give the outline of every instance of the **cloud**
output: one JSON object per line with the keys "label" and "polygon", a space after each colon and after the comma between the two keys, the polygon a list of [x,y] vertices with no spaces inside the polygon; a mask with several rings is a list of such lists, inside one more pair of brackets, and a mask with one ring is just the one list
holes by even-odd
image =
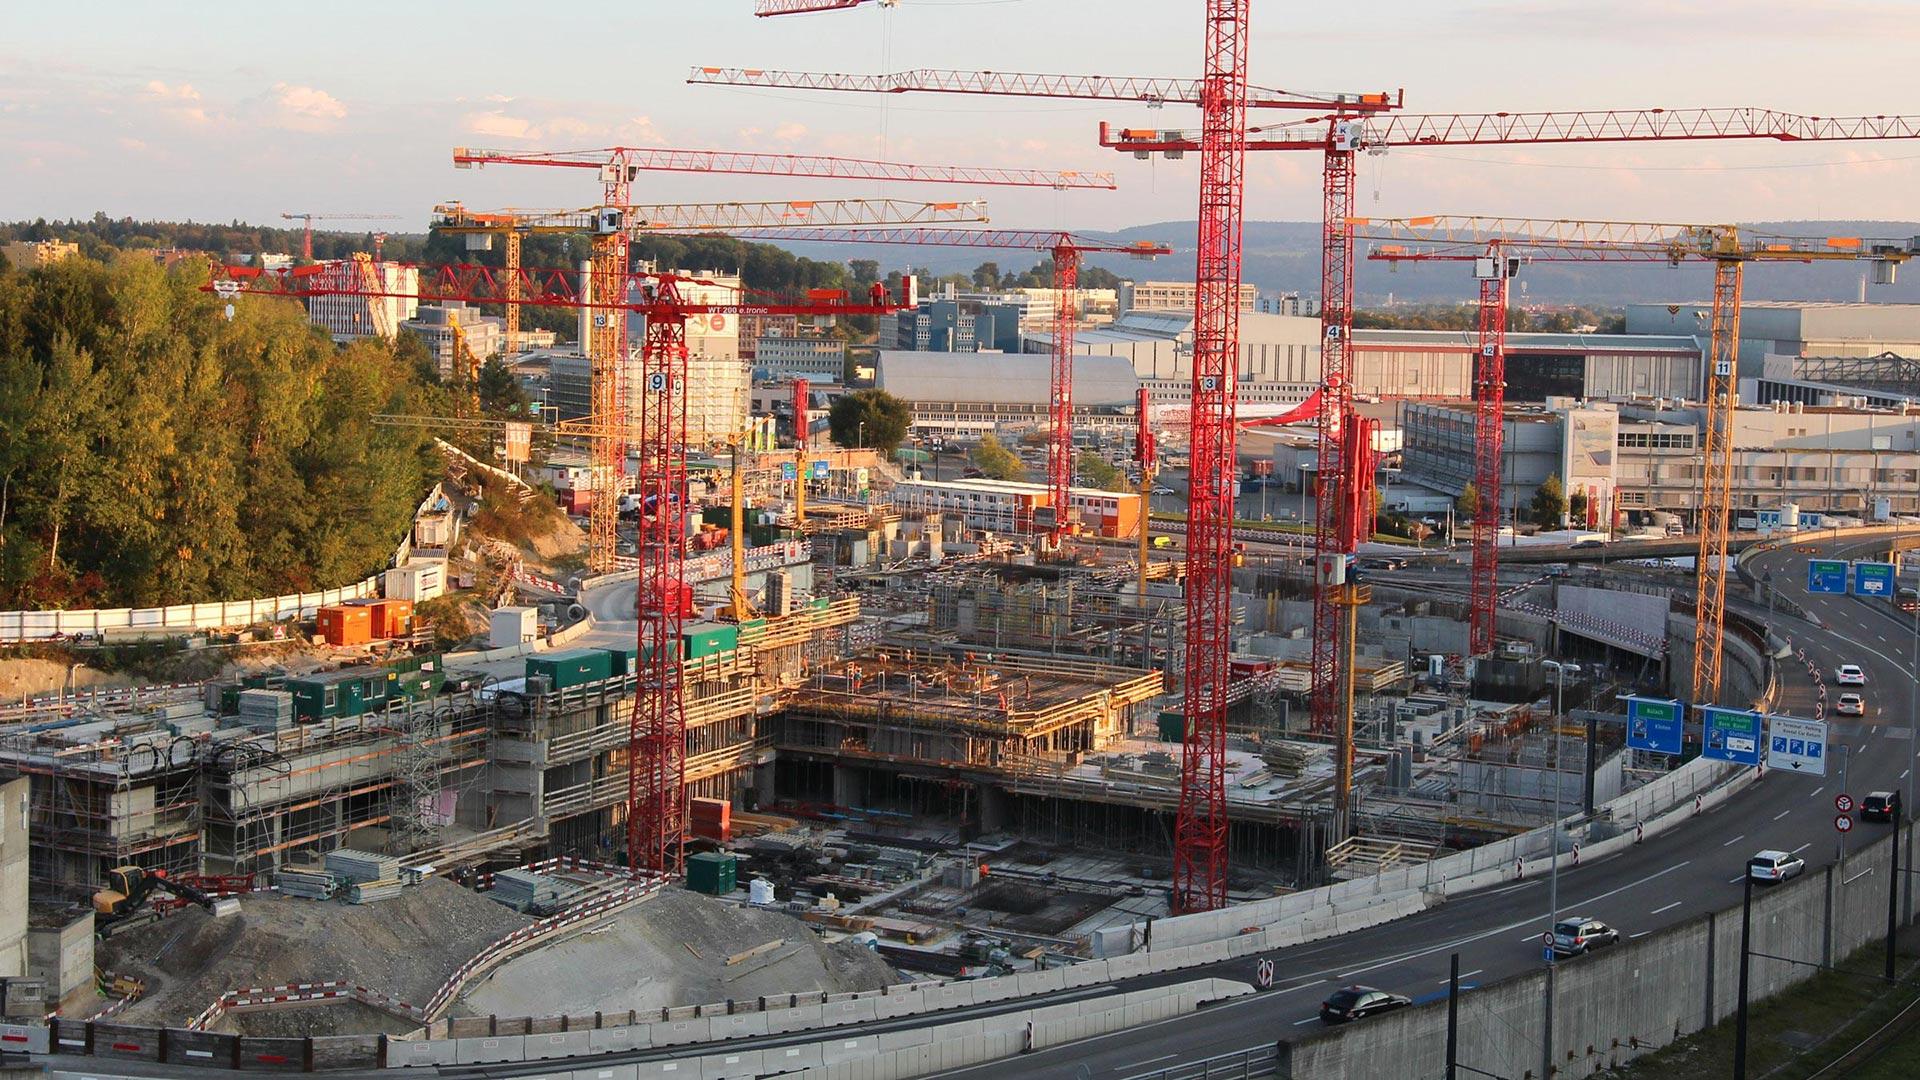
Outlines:
{"label": "cloud", "polygon": [[158,102],[163,112],[176,120],[195,126],[210,124],[212,118],[202,103],[202,97],[199,91],[189,83],[171,85],[159,80],[150,80],[143,89],[147,95]]}
{"label": "cloud", "polygon": [[803,138],[809,133],[806,125],[795,122],[788,122],[780,125],[773,133],[773,138],[785,142],[794,142]]}
{"label": "cloud", "polygon": [[272,88],[273,113],[269,121],[279,126],[298,131],[317,132],[331,129],[348,115],[348,110],[342,102],[325,91],[314,87],[278,82]]}
{"label": "cloud", "polygon": [[468,133],[504,140],[530,140],[538,137],[540,130],[534,122],[526,118],[508,115],[502,110],[490,110],[485,112],[466,114],[463,118],[463,126]]}

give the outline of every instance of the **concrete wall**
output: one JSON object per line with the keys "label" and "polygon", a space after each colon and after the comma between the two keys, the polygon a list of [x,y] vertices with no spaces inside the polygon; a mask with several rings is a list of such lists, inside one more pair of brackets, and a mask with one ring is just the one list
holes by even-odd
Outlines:
{"label": "concrete wall", "polygon": [[0,977],[26,976],[28,968],[27,932],[28,928],[28,815],[30,778],[24,776],[0,785]]}
{"label": "concrete wall", "polygon": [[[1734,1015],[1737,1005],[1742,910],[1713,912],[1594,955],[1560,963],[1555,970],[1554,1076],[1564,1078],[1591,1076]],[[1887,837],[1839,865],[1776,887],[1755,887],[1750,951],[1800,961],[1800,965],[1757,956],[1749,961],[1750,996],[1757,1000],[1790,987],[1815,973],[1807,964],[1831,963],[1868,944],[1883,940],[1892,837]],[[1362,1076],[1435,1076],[1444,1070],[1447,1005],[1444,1000],[1358,1024],[1296,1038],[1284,1050],[1280,1075],[1295,1080],[1330,1080]],[[1548,974],[1538,970],[1468,992],[1461,1000],[1459,1063],[1509,1078],[1540,1075]],[[1912,858],[1912,836],[1901,836],[1903,866]],[[1725,859],[1731,870],[1741,866],[1738,855]]]}
{"label": "concrete wall", "polygon": [[90,996],[93,986],[94,952],[94,916],[90,910],[64,925],[30,929],[28,933],[29,974],[43,980],[49,1001],[65,1007],[71,999],[78,1001]]}

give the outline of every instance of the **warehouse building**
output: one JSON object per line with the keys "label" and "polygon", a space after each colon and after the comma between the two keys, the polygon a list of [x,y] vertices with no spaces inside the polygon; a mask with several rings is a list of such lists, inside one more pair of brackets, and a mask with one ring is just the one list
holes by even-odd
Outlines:
{"label": "warehouse building", "polygon": [[[948,354],[883,350],[878,354],[877,387],[911,404],[916,432],[976,435],[1002,428],[1035,428],[1047,423],[1051,375],[1049,356],[983,353],[960,357]],[[1139,381],[1124,358],[1098,355],[1075,357],[1073,425],[1075,431],[1112,430],[1131,425]]]}
{"label": "warehouse building", "polygon": [[[1758,376],[1766,356],[1813,357],[1871,357],[1890,352],[1907,357],[1920,357],[1920,304],[1769,301],[1746,301],[1741,306],[1740,375]],[[1699,303],[1636,304],[1627,307],[1626,328],[1629,335],[1707,335],[1712,306]]]}

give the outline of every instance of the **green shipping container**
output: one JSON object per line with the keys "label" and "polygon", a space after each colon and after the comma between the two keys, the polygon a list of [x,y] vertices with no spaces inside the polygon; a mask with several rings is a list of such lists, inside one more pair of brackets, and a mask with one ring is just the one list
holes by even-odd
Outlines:
{"label": "green shipping container", "polygon": [[612,674],[612,656],[606,651],[594,649],[577,649],[553,653],[531,655],[526,658],[525,672],[528,677],[546,676],[555,690],[563,690],[609,679]]}
{"label": "green shipping container", "polygon": [[686,860],[686,879],[688,889],[709,895],[721,896],[735,891],[737,884],[737,856],[731,853],[705,852],[689,856]]}
{"label": "green shipping container", "polygon": [[639,649],[632,647],[617,647],[602,650],[610,655],[610,674],[616,678],[634,674],[641,654]]}
{"label": "green shipping container", "polygon": [[296,719],[310,721],[352,717],[383,710],[397,680],[396,673],[370,667],[361,667],[287,680],[286,689],[293,694]]}
{"label": "green shipping container", "polygon": [[810,601],[808,606],[814,610],[825,611],[829,608],[830,599],[826,597],[817,597]]}
{"label": "green shipping container", "polygon": [[738,648],[738,626],[712,622],[696,622],[683,625],[681,634],[683,659],[693,660],[733,651]]}
{"label": "green shipping container", "polygon": [[1181,711],[1161,711],[1158,716],[1158,725],[1160,738],[1164,741],[1175,742],[1182,742],[1185,728],[1185,717]]}

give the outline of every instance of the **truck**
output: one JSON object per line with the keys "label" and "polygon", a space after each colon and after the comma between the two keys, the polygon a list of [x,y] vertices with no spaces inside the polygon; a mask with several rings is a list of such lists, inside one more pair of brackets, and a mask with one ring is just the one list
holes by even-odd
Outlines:
{"label": "truck", "polygon": [[1451,496],[1435,493],[1408,494],[1404,493],[1392,496],[1385,503],[1386,509],[1404,515],[1437,514],[1446,512],[1454,507],[1455,501]]}

